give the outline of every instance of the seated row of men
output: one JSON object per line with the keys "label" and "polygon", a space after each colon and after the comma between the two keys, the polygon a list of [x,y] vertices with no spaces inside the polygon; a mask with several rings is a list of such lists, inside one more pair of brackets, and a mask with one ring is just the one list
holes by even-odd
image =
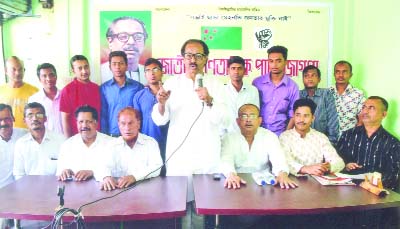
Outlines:
{"label": "seated row of men", "polygon": [[[47,118],[44,108],[41,104],[35,102],[25,105],[24,118],[30,132],[21,136],[20,129],[12,127],[13,116],[10,105],[0,104],[0,132],[2,139],[11,144],[15,142],[14,158],[4,158],[2,168],[11,170],[16,180],[25,175],[58,175],[60,180],[65,181],[73,177],[76,181],[83,181],[93,177],[102,182],[102,189],[107,190],[127,187],[138,180],[158,176],[163,163],[157,142],[152,138],[139,132],[141,120],[139,111],[129,107],[122,109],[117,116],[121,137],[113,138],[97,131],[98,119],[97,111],[93,107],[87,106],[79,107],[75,113],[79,133],[66,140],[64,136],[47,130],[44,125]],[[368,172],[369,165],[362,162],[372,160],[368,154],[368,149],[354,149],[358,145],[353,141],[359,141],[360,130],[364,128],[376,135],[376,131],[385,132],[380,124],[386,113],[386,101],[379,97],[370,97],[365,103],[361,116],[365,125],[346,132],[338,143],[340,157],[325,135],[311,128],[316,107],[315,103],[309,99],[298,99],[294,105],[294,128],[283,132],[279,138],[269,130],[259,127],[262,121],[258,106],[251,104],[242,105],[238,111],[236,122],[241,132],[230,133],[223,138],[219,171],[226,176],[225,187],[238,189],[244,182],[236,173],[246,173],[264,170],[273,171],[281,188],[294,188],[298,185],[287,176],[290,173],[296,176],[302,174],[322,175],[328,172],[338,172],[345,168],[347,172],[355,171]],[[387,144],[382,148],[387,150],[377,160],[382,164],[383,180],[384,186],[393,189],[398,187],[399,153],[399,142],[387,135],[382,138]],[[2,186],[12,181],[12,174],[6,170],[8,177],[2,177]],[[371,147],[375,149],[377,144],[373,142]],[[2,155],[11,155],[4,151]],[[10,147],[1,147],[7,150]]]}

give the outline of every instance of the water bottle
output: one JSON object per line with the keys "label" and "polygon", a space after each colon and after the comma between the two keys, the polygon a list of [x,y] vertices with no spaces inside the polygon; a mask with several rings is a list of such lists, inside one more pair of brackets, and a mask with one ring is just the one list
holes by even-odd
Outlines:
{"label": "water bottle", "polygon": [[263,172],[254,172],[253,171],[252,176],[254,180],[258,185],[263,186],[267,184],[274,185],[276,183],[275,176],[270,173],[266,171],[261,171]]}

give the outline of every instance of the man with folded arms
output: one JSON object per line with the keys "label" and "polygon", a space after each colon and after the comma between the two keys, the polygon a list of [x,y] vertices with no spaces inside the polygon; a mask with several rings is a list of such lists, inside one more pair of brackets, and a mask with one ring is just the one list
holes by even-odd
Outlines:
{"label": "man with folded arms", "polygon": [[312,123],[315,118],[314,113],[316,109],[316,104],[310,99],[299,99],[294,104],[294,123],[295,127],[293,129],[287,130],[280,135],[280,141],[285,153],[291,174],[296,175],[304,174],[317,175],[319,176],[329,172],[340,172],[344,167],[344,162],[338,155],[335,149],[331,144],[327,136],[311,128]]}
{"label": "man with folded arms", "polygon": [[56,174],[59,180],[65,181],[72,178],[77,181],[84,181],[93,177],[94,171],[98,167],[99,161],[98,159],[102,152],[107,149],[108,144],[113,138],[101,133],[96,130],[98,126],[98,113],[96,109],[88,105],[85,105],[78,108],[75,112],[76,123],[79,133],[66,140],[61,147],[59,157]]}

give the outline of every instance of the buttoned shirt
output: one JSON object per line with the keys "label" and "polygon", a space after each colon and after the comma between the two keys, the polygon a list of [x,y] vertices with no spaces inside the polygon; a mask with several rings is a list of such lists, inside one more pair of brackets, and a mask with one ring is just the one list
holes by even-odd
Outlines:
{"label": "buttoned shirt", "polygon": [[[138,71],[131,71],[127,70],[126,72],[126,76],[127,78],[135,80],[143,84],[143,85],[147,85],[147,80],[145,76],[144,70],[144,66],[140,64],[138,64]],[[110,69],[109,64],[109,62],[104,62],[106,63],[101,64],[101,77],[102,83],[103,83],[113,78],[113,74]]]}
{"label": "buttoned shirt", "polygon": [[351,173],[355,173],[380,172],[382,175],[382,181],[384,186],[391,189],[398,189],[399,183],[400,161],[400,141],[394,137],[381,126],[378,130],[369,137],[366,132],[364,126],[358,126],[342,133],[337,145],[338,154],[344,159],[345,164],[354,162],[362,166],[362,168],[352,171]]}
{"label": "buttoned shirt", "polygon": [[336,107],[338,115],[339,121],[339,129],[340,133],[351,128],[355,127],[357,123],[357,116],[360,112],[362,108],[363,104],[365,100],[363,92],[349,84],[342,95],[339,95],[335,86],[329,89],[332,93],[335,99]]}
{"label": "buttoned shirt", "polygon": [[144,178],[149,178],[157,176],[160,174],[160,169],[163,164],[160,155],[158,144],[154,139],[143,134],[139,133],[139,134],[133,148],[126,144],[125,140],[121,137],[112,140],[109,144],[109,150],[102,155],[103,159],[103,166],[99,170],[98,174],[95,174],[97,180],[102,181],[104,177],[108,176],[117,177],[132,175],[134,176],[136,180],[140,180]]}
{"label": "buttoned shirt", "polygon": [[291,174],[297,175],[302,167],[316,164],[326,162],[330,162],[330,172],[340,172],[344,168],[344,164],[343,159],[339,156],[327,137],[322,133],[310,128],[310,131],[302,138],[300,134],[293,128],[282,133],[279,138],[282,146],[286,155],[287,160]]}
{"label": "buttoned shirt", "polygon": [[153,138],[158,142],[163,160],[165,159],[166,142],[167,138],[168,128],[168,124],[160,126],[156,125],[151,117],[152,112],[154,104],[156,104],[157,100],[155,96],[151,91],[150,87],[146,87],[134,95],[133,103],[133,107],[141,112],[142,118],[141,127],[140,132]]}
{"label": "buttoned shirt", "polygon": [[299,90],[297,84],[291,79],[286,75],[284,75],[280,83],[276,86],[271,80],[269,72],[268,74],[258,77],[254,79],[253,84],[258,90],[260,97],[260,114],[262,118],[261,126],[265,128],[270,130],[279,136],[286,128],[289,121],[292,116],[293,118],[293,107],[294,103],[299,97]]}
{"label": "buttoned shirt", "polygon": [[47,120],[45,123],[46,129],[47,129],[56,133],[63,134],[62,124],[61,120],[60,103],[60,90],[57,89],[56,95],[55,96],[53,100],[47,97],[43,89],[41,89],[36,93],[29,98],[29,103],[33,102],[37,102],[43,105],[45,109]]}
{"label": "buttoned shirt", "polygon": [[107,134],[119,135],[120,133],[118,125],[118,114],[120,110],[128,106],[133,107],[133,99],[135,94],[143,88],[142,84],[134,80],[127,78],[124,84],[120,87],[114,78],[102,84],[100,88],[101,92],[101,132]]}
{"label": "buttoned shirt", "polygon": [[317,88],[313,96],[309,96],[306,89],[300,90],[300,98],[305,98],[313,100],[317,106],[314,115],[315,118],[311,126],[314,129],[325,134],[328,137],[332,144],[336,144],[339,134],[339,130],[338,117],[334,98],[332,94],[329,89],[321,88]]}
{"label": "buttoned shirt", "polygon": [[[279,172],[284,172],[289,173],[289,169],[287,165],[286,159],[278,138],[274,133],[266,129],[259,127],[256,134],[255,134],[253,142],[250,149],[248,142],[242,134],[238,132],[231,133],[225,136],[222,142],[221,161],[221,170],[227,178],[231,172],[238,173],[249,173],[267,170],[267,171],[272,172],[275,176],[279,175]],[[268,165],[270,161],[272,168]]]}
{"label": "buttoned shirt", "polygon": [[193,192],[191,182],[192,174],[207,174],[217,172],[220,158],[221,143],[220,136],[221,131],[225,128],[229,119],[227,119],[228,113],[225,101],[223,84],[214,77],[208,76],[204,76],[203,81],[203,85],[207,88],[208,92],[213,98],[213,105],[210,107],[198,98],[198,94],[195,90],[196,86],[192,80],[183,75],[178,75],[171,78],[166,81],[163,86],[165,90],[170,90],[171,94],[165,105],[165,112],[162,116],[158,110],[158,103],[154,105],[152,113],[153,122],[159,125],[164,125],[170,122],[167,139],[166,159],[169,161],[166,164],[168,176],[188,176],[188,201],[193,200]]}
{"label": "buttoned shirt", "polygon": [[57,166],[57,162],[61,144],[65,141],[65,137],[63,135],[46,130],[43,139],[41,143],[38,143],[33,137],[31,133],[28,133],[19,139],[17,141],[15,145],[14,160],[14,164],[13,173],[16,179],[18,179],[26,175],[55,175]]}
{"label": "buttoned shirt", "polygon": [[10,105],[12,108],[13,113],[15,118],[14,127],[21,128],[27,128],[27,127],[24,121],[24,108],[28,101],[29,97],[37,92],[39,89],[34,86],[24,82],[22,86],[18,88],[13,88],[6,84],[0,85],[0,103],[4,103]]}
{"label": "buttoned shirt", "polygon": [[[61,90],[60,103],[60,111],[69,114],[69,118],[68,122],[70,126],[72,135],[78,134],[77,123],[74,113],[77,108],[84,105],[89,105],[94,108],[95,108],[99,115],[98,120],[101,120],[101,116],[100,109],[101,105],[100,90],[98,85],[92,82],[83,83],[74,78],[74,80],[68,84]],[[101,125],[99,124],[97,128],[100,129]]]}
{"label": "buttoned shirt", "polygon": [[98,169],[101,161],[101,155],[107,151],[110,142],[113,138],[99,132],[97,132],[95,141],[88,147],[83,141],[81,135],[77,134],[71,137],[64,142],[61,147],[57,167],[57,176],[61,175],[62,171],[66,169],[71,169],[75,173],[82,170],[90,170],[94,172]]}
{"label": "buttoned shirt", "polygon": [[11,137],[9,141],[5,141],[0,136],[0,188],[1,188],[14,181],[13,172],[14,152],[15,148],[15,144],[18,139],[27,133],[27,129],[13,128],[13,132]]}
{"label": "buttoned shirt", "polygon": [[240,130],[236,122],[236,119],[238,115],[238,110],[242,105],[247,104],[253,104],[259,107],[259,100],[260,100],[257,88],[247,83],[243,82],[242,87],[238,93],[231,81],[226,84],[225,83],[226,101],[227,105],[230,112],[230,116],[231,120],[227,129],[226,132],[231,132],[235,131],[239,132]]}

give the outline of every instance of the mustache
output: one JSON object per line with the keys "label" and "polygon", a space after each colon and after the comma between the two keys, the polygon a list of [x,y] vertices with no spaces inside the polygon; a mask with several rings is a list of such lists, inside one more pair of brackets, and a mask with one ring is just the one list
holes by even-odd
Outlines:
{"label": "mustache", "polygon": [[79,130],[81,131],[90,131],[90,128],[86,127],[84,127]]}
{"label": "mustache", "polygon": [[139,49],[134,45],[128,45],[124,47],[123,50],[124,51],[132,51],[132,50],[136,52],[139,52]]}
{"label": "mustache", "polygon": [[299,122],[295,124],[301,125],[304,125],[306,123],[302,122]]}
{"label": "mustache", "polygon": [[5,124],[7,125],[0,125],[0,129],[3,128],[10,128],[12,126]]}

